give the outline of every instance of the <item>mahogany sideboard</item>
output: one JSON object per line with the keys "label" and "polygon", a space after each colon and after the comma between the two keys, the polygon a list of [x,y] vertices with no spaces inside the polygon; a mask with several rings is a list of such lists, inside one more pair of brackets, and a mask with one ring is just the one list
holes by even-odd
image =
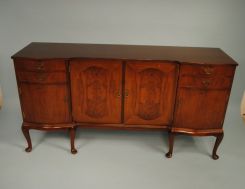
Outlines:
{"label": "mahogany sideboard", "polygon": [[70,130],[71,153],[75,154],[77,151],[74,145],[75,133],[77,127],[124,129],[134,130],[141,129],[163,130],[168,132],[169,140],[169,151],[166,155],[169,159],[172,155],[175,134],[186,134],[196,136],[215,136],[216,138],[212,154],[212,159],[218,159],[217,149],[223,138],[223,124],[236,67],[237,63],[219,48],[183,47],[124,45],[84,44],[54,43],[41,43],[33,42],[12,56],[14,64],[23,119],[22,130],[28,144],[26,152],[32,151],[32,145],[29,130],[32,129],[53,131],[58,130]]}

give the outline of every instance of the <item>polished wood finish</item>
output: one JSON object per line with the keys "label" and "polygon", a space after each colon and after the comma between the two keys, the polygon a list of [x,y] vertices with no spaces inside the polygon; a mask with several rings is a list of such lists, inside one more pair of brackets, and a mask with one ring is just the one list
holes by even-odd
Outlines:
{"label": "polished wood finish", "polygon": [[77,153],[75,146],[75,134],[77,127],[89,128],[137,130],[156,130],[169,131],[169,150],[165,157],[172,158],[174,139],[177,134],[186,134],[194,136],[215,136],[216,140],[212,154],[212,159],[218,159],[217,150],[223,138],[223,124],[230,93],[237,63],[220,49],[216,48],[179,47],[124,45],[49,43],[31,43],[13,56],[23,119],[22,131],[27,141],[28,146],[25,151],[29,152],[33,149],[29,132],[30,129],[53,131],[60,130],[69,130],[71,149],[71,153]]}
{"label": "polished wood finish", "polygon": [[71,122],[71,115],[69,109],[68,102],[69,104],[69,98],[66,86],[62,85],[50,85],[32,84],[20,83],[19,86],[21,102],[22,106],[23,120],[27,122],[40,123],[67,123]]}
{"label": "polished wood finish", "polygon": [[173,125],[174,128],[199,129],[222,129],[223,122],[226,106],[228,100],[229,94],[224,90],[212,90],[208,91],[206,90],[192,89],[194,90],[188,89],[179,89],[178,91],[176,108],[174,124]]}
{"label": "polished wood finish", "polygon": [[15,59],[20,59],[25,58],[38,60],[53,59],[64,59],[81,58],[100,59],[135,60],[164,60],[177,61],[181,63],[190,64],[210,64],[219,65],[228,64],[237,65],[237,63],[220,49],[218,48],[191,47],[158,46],[131,45],[93,44],[85,44],[63,43],[48,43],[32,42],[27,46],[11,57]]}
{"label": "polished wood finish", "polygon": [[[217,154],[217,150],[222,140],[224,135],[223,131],[219,133],[211,133],[213,132],[205,133],[191,133],[191,135],[198,136],[212,136],[216,137],[216,139],[212,153],[212,158],[215,160],[219,159],[219,156]],[[171,131],[169,131],[169,138],[168,136],[169,142],[168,140],[169,144],[169,151],[164,155],[168,158],[171,158],[173,154],[174,139],[175,135],[179,134],[183,134],[184,133],[173,132],[173,130]]]}
{"label": "polished wood finish", "polygon": [[182,76],[179,82],[179,87],[183,88],[187,88],[204,89],[226,89],[230,90],[230,88],[232,84],[233,79],[230,77],[221,77],[223,78],[218,77],[214,78],[204,77],[198,77],[186,76]]}
{"label": "polished wood finish", "polygon": [[125,82],[125,92],[124,90],[125,98],[125,113],[124,120],[125,124],[143,124],[156,125],[160,125],[163,127],[167,127],[171,124],[173,113],[176,90],[178,71],[178,64],[171,62],[160,62],[152,61],[154,62],[144,61],[130,61],[126,63]]}
{"label": "polished wood finish", "polygon": [[66,73],[64,72],[44,73],[46,72],[26,72],[21,71],[17,72],[18,81],[22,82],[31,83],[50,84],[65,84],[67,82],[66,79]]}
{"label": "polished wood finish", "polygon": [[78,122],[95,123],[121,123],[121,112],[122,82],[122,65],[120,61],[93,60],[72,60],[70,63],[71,87],[72,101],[72,109],[74,121]]}
{"label": "polished wood finish", "polygon": [[169,134],[167,135],[169,135],[168,140],[169,138],[168,144],[169,142],[169,150],[166,154],[165,156],[168,158],[171,158],[172,156],[173,151],[174,139],[174,133],[170,131],[169,130]]}
{"label": "polished wood finish", "polygon": [[186,64],[185,66],[184,63],[181,67],[180,77],[181,76],[201,76],[212,77],[217,76],[228,77],[232,77],[234,74],[235,69],[234,64],[222,65],[209,65],[211,64],[199,65],[195,64],[195,65]]}
{"label": "polished wood finish", "polygon": [[64,60],[58,60],[54,59],[50,60],[34,60],[28,59],[24,58],[26,59],[21,59],[15,60],[15,64],[16,70],[20,71],[25,71],[42,72],[64,72],[66,71],[65,62]]}
{"label": "polished wood finish", "polygon": [[[234,75],[235,71],[235,66],[231,65],[215,66],[211,65],[205,66],[202,65],[198,66],[193,66],[193,68],[189,65],[181,65],[180,69],[180,73],[179,82],[177,93],[175,110],[174,121],[171,129],[171,133],[170,137],[176,133],[189,134],[197,136],[207,136],[212,135],[217,138],[214,146],[212,158],[214,159],[218,159],[218,155],[216,153],[218,147],[222,140],[223,136],[223,124],[224,120],[233,80]],[[171,140],[169,147],[169,151],[165,156],[172,156],[173,146]]]}
{"label": "polished wood finish", "polygon": [[75,138],[75,133],[76,127],[71,127],[73,128],[69,128],[70,136],[71,151],[72,154],[76,154],[77,152],[77,150],[76,150],[74,142]]}
{"label": "polished wood finish", "polygon": [[[192,73],[190,66],[181,65],[180,70],[179,84],[177,92],[175,112],[173,128],[197,129],[197,133],[200,130],[214,129],[218,129],[222,130],[222,128],[226,110],[226,107],[228,102],[234,74],[235,72],[235,66],[211,66],[207,67],[199,66],[194,66]],[[193,112],[195,112],[195,116],[193,116]],[[221,74],[223,70],[224,74]]]}
{"label": "polished wood finish", "polygon": [[37,123],[23,122],[22,127],[22,131],[24,136],[25,136],[28,146],[25,150],[27,152],[31,152],[32,150],[32,144],[29,131],[32,129],[46,131],[53,131],[64,130],[68,130],[70,135],[71,151],[72,154],[76,154],[77,152],[77,151],[74,144],[75,136],[75,132],[77,127],[72,123],[56,124],[50,123],[52,124],[41,123]]}
{"label": "polished wood finish", "polygon": [[66,65],[64,60],[46,60],[42,61],[24,60],[15,60],[14,62],[18,86],[18,89],[21,103],[23,119],[25,122],[38,123],[69,123],[72,121],[70,108],[69,107],[70,99],[70,95],[68,90]]}
{"label": "polished wood finish", "polygon": [[22,126],[22,130],[23,134],[25,137],[27,141],[28,147],[24,150],[27,152],[31,152],[32,150],[32,144],[29,132],[30,128],[26,127],[25,128],[23,124]]}
{"label": "polished wood finish", "polygon": [[212,158],[215,160],[219,159],[219,156],[217,154],[217,150],[220,144],[223,139],[224,135],[222,132],[221,134],[217,135],[216,134],[216,139],[212,154]]}

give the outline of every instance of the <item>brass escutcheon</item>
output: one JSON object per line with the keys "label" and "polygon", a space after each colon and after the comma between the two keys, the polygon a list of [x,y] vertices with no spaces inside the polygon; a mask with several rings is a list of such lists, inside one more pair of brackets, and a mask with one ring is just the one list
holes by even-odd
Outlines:
{"label": "brass escutcheon", "polygon": [[204,67],[203,69],[205,74],[209,75],[213,73],[214,69],[213,67],[207,66],[209,67]]}
{"label": "brass escutcheon", "polygon": [[211,81],[209,80],[203,80],[202,82],[205,87],[208,87],[211,83]]}

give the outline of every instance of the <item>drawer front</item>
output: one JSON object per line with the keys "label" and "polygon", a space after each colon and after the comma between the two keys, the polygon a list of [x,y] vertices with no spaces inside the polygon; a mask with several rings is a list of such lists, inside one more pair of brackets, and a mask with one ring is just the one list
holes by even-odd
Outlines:
{"label": "drawer front", "polygon": [[200,77],[186,76],[182,76],[179,81],[179,87],[190,88],[195,88],[212,89],[229,89],[231,88],[233,79],[230,77]]}
{"label": "drawer front", "polygon": [[232,77],[234,74],[235,70],[235,66],[224,66],[220,65],[216,66],[212,65],[181,65],[180,72],[180,76],[190,75],[195,76],[211,76],[209,77],[218,76],[225,76]]}
{"label": "drawer front", "polygon": [[43,61],[25,60],[15,60],[14,64],[17,71],[21,70],[24,71],[29,71],[44,72],[61,71],[65,71],[66,69],[65,65],[65,61],[63,60],[47,60]]}
{"label": "drawer front", "polygon": [[41,72],[26,72],[21,71],[17,72],[17,77],[20,82],[37,83],[66,83],[67,79],[66,78],[66,73],[64,72],[55,72],[51,73]]}

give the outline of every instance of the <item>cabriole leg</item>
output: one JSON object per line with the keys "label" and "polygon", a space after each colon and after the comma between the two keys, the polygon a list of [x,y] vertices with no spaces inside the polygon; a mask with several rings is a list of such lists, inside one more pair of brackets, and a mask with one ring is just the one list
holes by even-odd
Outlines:
{"label": "cabriole leg", "polygon": [[174,137],[174,133],[170,132],[168,133],[169,145],[169,152],[165,154],[167,155],[164,155],[168,158],[171,158],[172,156],[173,151]]}
{"label": "cabriole leg", "polygon": [[27,152],[31,152],[32,150],[32,145],[30,136],[29,132],[29,128],[22,126],[22,131],[24,136],[25,136],[28,146],[25,150]]}
{"label": "cabriole leg", "polygon": [[71,151],[72,154],[76,154],[77,153],[77,149],[76,151],[74,143],[75,139],[75,134],[76,128],[74,127],[69,129],[70,133],[70,137]]}
{"label": "cabriole leg", "polygon": [[215,160],[219,159],[219,156],[217,154],[217,150],[220,144],[221,143],[224,136],[224,133],[220,133],[222,134],[218,134],[216,137],[216,139],[212,154],[212,158]]}

